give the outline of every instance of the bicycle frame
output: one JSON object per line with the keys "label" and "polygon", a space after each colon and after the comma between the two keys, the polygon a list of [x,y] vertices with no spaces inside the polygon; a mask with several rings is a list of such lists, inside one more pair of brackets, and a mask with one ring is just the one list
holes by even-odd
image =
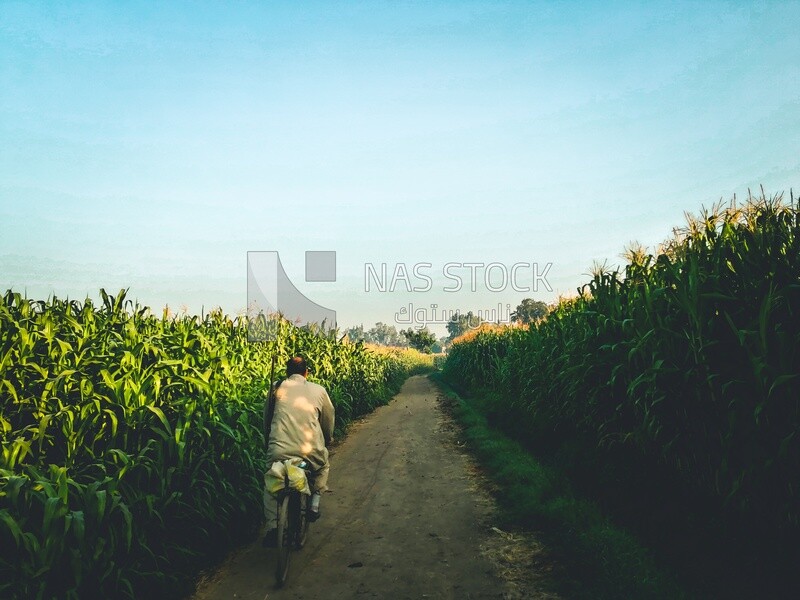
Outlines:
{"label": "bicycle frame", "polygon": [[[286,487],[276,494],[277,508],[277,549],[276,582],[279,587],[283,585],[287,579],[289,566],[290,551],[302,549],[307,537],[309,522],[306,517],[309,507],[310,497],[290,487],[287,475]],[[308,470],[304,469],[306,473],[308,478]]]}

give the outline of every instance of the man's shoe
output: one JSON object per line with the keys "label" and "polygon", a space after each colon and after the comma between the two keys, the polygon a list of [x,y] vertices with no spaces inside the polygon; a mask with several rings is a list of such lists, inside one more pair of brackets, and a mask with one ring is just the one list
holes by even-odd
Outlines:
{"label": "man's shoe", "polygon": [[273,548],[277,546],[277,529],[270,529],[263,538],[262,543],[262,547],[267,548]]}
{"label": "man's shoe", "polygon": [[321,516],[321,515],[320,511],[308,510],[307,513],[307,520],[311,523],[316,522]]}

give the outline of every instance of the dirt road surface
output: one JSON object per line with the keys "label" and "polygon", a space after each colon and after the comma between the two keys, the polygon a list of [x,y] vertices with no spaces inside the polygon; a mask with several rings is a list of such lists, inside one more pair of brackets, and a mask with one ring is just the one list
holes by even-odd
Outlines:
{"label": "dirt road surface", "polygon": [[305,549],[292,553],[289,578],[282,590],[274,584],[275,551],[261,548],[260,541],[233,553],[218,570],[199,583],[194,600],[265,599],[439,598],[443,599],[545,597],[510,580],[500,557],[505,556],[511,564],[519,558],[508,546],[508,537],[492,527],[493,504],[469,458],[457,448],[453,426],[440,409],[435,386],[423,375],[410,378],[392,401],[352,427],[345,441],[335,449],[331,459],[330,492],[323,496],[321,506],[322,518],[312,526]]}

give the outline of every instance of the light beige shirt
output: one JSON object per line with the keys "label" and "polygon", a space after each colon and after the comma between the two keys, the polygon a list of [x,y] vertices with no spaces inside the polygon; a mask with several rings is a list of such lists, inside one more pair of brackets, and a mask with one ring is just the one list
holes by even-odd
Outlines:
{"label": "light beige shirt", "polygon": [[[275,392],[275,410],[268,441],[268,457],[270,461],[275,461],[298,457],[304,457],[316,471],[328,464],[328,452],[325,442],[330,442],[333,434],[335,413],[333,405],[324,387],[306,380],[302,375],[294,374],[282,382]],[[266,422],[267,402],[265,406],[265,428]]]}

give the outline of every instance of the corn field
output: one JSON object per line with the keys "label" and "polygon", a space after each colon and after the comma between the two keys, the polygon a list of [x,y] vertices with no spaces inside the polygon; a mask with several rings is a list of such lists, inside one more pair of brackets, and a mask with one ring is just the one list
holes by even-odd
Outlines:
{"label": "corn field", "polygon": [[652,457],[693,488],[716,499],[719,511],[757,519],[776,529],[797,528],[800,515],[800,217],[797,203],[779,197],[759,197],[739,206],[734,202],[716,206],[693,218],[653,255],[635,247],[629,251],[624,269],[599,268],[574,298],[560,301],[541,323],[527,327],[488,327],[455,340],[444,368],[444,376],[460,388],[497,390],[492,410],[527,436],[564,440],[576,435],[590,438],[598,446],[624,448],[626,452]]}
{"label": "corn field", "polygon": [[276,355],[279,377],[290,354],[304,353],[314,380],[326,386],[336,407],[337,428],[386,401],[410,372],[430,367],[430,359],[410,351],[397,356],[372,352],[360,344],[352,344],[280,321],[274,342],[247,343],[247,322],[230,319],[218,311],[202,317],[161,318],[125,299],[125,290],[114,297],[101,290],[102,305],[66,300],[33,301],[9,290],[0,301],[0,428],[2,447],[0,462],[0,598],[99,598],[180,596],[192,575],[235,543],[254,536],[262,520],[261,478],[265,467],[265,445],[260,426],[272,355]]}

